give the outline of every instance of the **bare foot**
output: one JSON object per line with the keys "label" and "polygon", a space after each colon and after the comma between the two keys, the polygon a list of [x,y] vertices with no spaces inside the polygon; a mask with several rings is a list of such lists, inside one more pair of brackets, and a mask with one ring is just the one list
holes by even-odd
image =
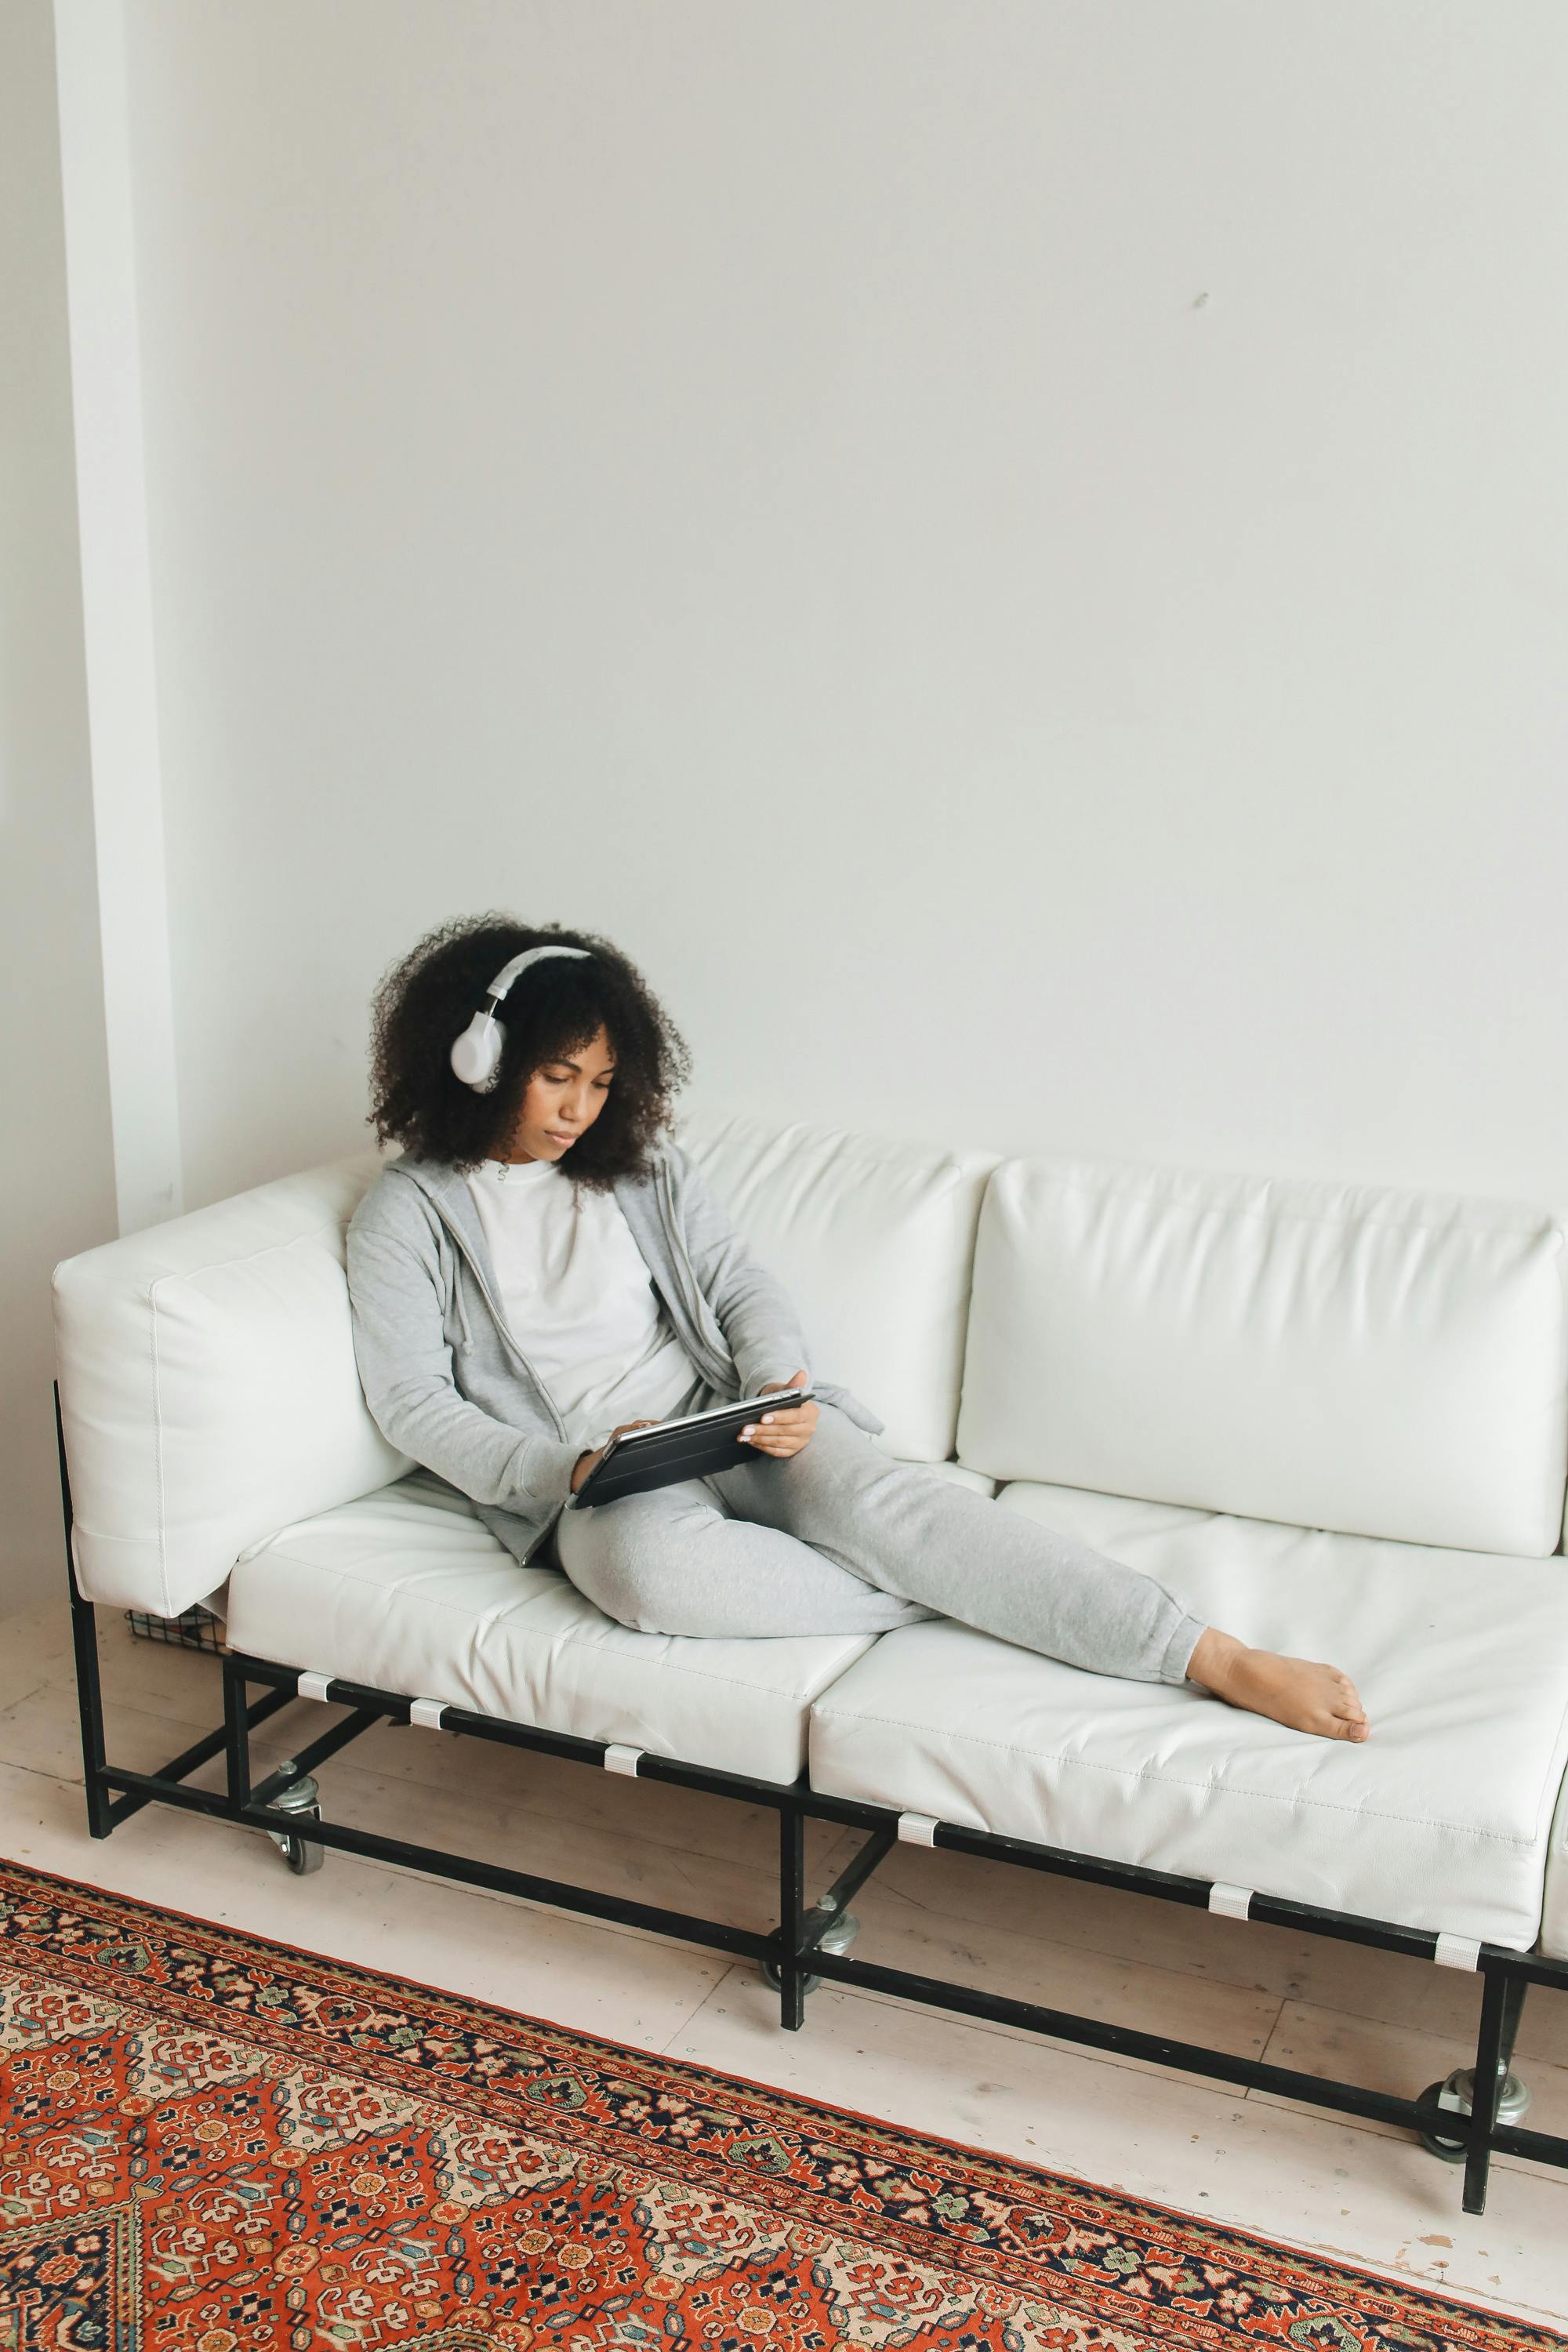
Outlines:
{"label": "bare foot", "polygon": [[1326,1738],[1359,1742],[1368,1738],[1370,1724],[1351,1680],[1335,1667],[1248,1647],[1235,1637],[1209,1628],[1201,1636],[1190,1658],[1186,1677],[1237,1708],[1258,1713],[1294,1728]]}

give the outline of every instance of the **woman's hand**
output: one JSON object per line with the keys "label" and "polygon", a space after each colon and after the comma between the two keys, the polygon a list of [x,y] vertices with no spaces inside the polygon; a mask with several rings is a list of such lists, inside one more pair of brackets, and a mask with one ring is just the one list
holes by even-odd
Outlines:
{"label": "woman's hand", "polygon": [[571,1480],[572,1492],[576,1493],[603,1458],[613,1440],[635,1431],[659,1425],[655,1419],[640,1419],[616,1427],[603,1446],[580,1455],[574,1466]]}
{"label": "woman's hand", "polygon": [[[758,1422],[747,1424],[741,1432],[742,1439],[753,1444],[758,1451],[776,1458],[787,1458],[801,1452],[810,1441],[820,1415],[815,1401],[796,1407],[762,1415]],[[806,1385],[808,1375],[803,1368],[787,1381],[766,1383],[759,1395]]]}

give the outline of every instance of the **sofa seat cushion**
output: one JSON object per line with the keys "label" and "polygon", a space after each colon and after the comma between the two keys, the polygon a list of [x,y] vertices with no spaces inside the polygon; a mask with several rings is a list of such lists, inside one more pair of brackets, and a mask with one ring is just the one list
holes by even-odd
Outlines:
{"label": "sofa seat cushion", "polygon": [[1005,1488],[996,1506],[1037,1517],[1159,1579],[1195,1614],[1256,1644],[1342,1664],[1367,1705],[1373,1736],[1356,1746],[1315,1738],[1225,1706],[1191,1687],[1142,1684],[1086,1674],[945,1621],[889,1633],[818,1700],[812,1715],[811,1778],[817,1790],[1058,1846],[1416,1927],[1528,1948],[1538,1935],[1549,1832],[1568,1748],[1568,1562],[1490,1557],[1326,1533],[1067,1488],[1019,1484]]}
{"label": "sofa seat cushion", "polygon": [[242,1554],[229,1582],[227,1641],[243,1654],[578,1737],[634,1746],[693,1763],[787,1784],[802,1772],[810,1701],[869,1647],[872,1636],[712,1642],[628,1631],[601,1613],[552,1566],[519,1566],[473,1514],[468,1500],[433,1475],[420,1470],[373,1495],[282,1528]]}

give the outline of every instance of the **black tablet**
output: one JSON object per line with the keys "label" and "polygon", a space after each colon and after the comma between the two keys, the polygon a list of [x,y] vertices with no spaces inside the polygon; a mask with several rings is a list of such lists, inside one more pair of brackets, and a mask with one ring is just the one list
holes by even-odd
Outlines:
{"label": "black tablet", "polygon": [[808,1387],[785,1390],[674,1419],[612,1439],[598,1465],[569,1501],[568,1507],[590,1507],[628,1495],[773,1458],[739,1436],[742,1430],[759,1422],[764,1413],[790,1409],[810,1401],[814,1391]]}

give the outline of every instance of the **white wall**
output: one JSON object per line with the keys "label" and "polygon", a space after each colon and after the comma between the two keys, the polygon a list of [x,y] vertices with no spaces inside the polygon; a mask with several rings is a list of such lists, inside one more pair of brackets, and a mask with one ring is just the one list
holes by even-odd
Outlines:
{"label": "white wall", "polygon": [[59,1257],[110,1237],[115,1229],[84,683],[52,29],[48,0],[9,0],[0,13],[0,1609],[62,1587],[62,1548],[51,1395],[54,1365],[47,1276]]}
{"label": "white wall", "polygon": [[1568,1202],[1568,21],[1558,1],[985,0],[140,0],[132,19],[132,123],[179,1058],[190,1201],[354,1145],[362,1134],[364,1002],[378,971],[427,924],[489,904],[605,929],[644,961],[697,1049],[701,1091],[776,1112],[979,1143],[1422,1182]]}
{"label": "white wall", "polygon": [[129,1232],[181,1213],[184,1199],[157,714],[157,683],[147,510],[125,25],[129,0],[55,0],[54,17],[80,583],[109,1098],[120,1230]]}

